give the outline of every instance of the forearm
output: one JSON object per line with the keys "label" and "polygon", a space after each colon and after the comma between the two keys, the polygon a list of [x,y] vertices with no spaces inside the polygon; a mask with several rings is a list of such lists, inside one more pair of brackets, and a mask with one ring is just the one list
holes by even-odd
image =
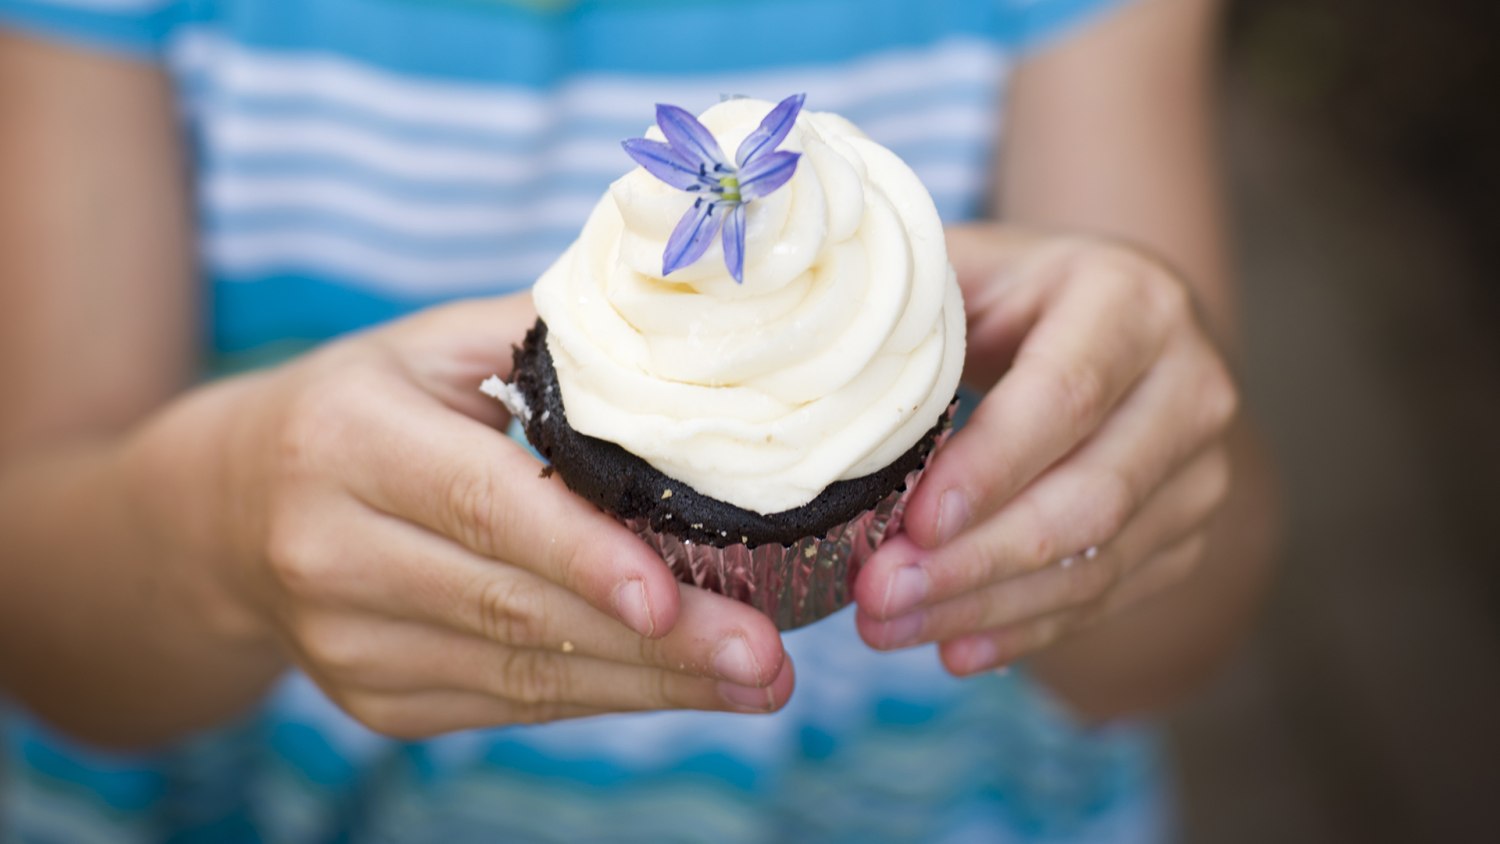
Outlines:
{"label": "forearm", "polygon": [[252,703],[282,668],[274,649],[234,624],[221,590],[205,570],[217,561],[203,558],[197,534],[218,530],[212,447],[195,428],[196,417],[213,413],[213,396],[197,395],[174,405],[125,436],[55,445],[0,464],[0,534],[7,538],[0,566],[0,672],[5,690],[44,719],[84,739],[110,745],[143,746],[223,720]]}

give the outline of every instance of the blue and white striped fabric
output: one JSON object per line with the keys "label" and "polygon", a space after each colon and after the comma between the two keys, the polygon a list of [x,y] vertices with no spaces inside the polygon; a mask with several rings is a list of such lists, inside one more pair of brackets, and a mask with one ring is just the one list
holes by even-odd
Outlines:
{"label": "blue and white striped fabric", "polygon": [[[810,108],[842,112],[914,165],[949,222],[980,215],[989,188],[1006,75],[1017,57],[1116,0],[117,0],[0,0],[0,26],[163,64],[176,82],[195,159],[201,250],[214,350],[228,368],[263,359],[445,299],[523,290],[574,236],[599,193],[630,165],[617,143],[644,130],[658,100],[700,110],[730,92],[774,99],[805,90]],[[347,720],[302,676],[289,677],[250,720],[144,758],[110,756],[77,746],[14,711],[6,719],[0,842],[252,841],[1158,841],[1166,837],[1162,778],[1151,732],[1139,725],[1087,731],[1072,725],[1021,672],[961,682],[944,675],[931,648],[886,656],[862,646],[847,612],[788,637],[800,684],[787,710],[767,719],[702,713],[664,713],[475,732],[420,744],[385,741]]]}

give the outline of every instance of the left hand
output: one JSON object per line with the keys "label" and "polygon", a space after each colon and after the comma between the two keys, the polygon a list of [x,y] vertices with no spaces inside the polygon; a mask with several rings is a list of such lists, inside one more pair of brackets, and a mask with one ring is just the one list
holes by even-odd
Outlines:
{"label": "left hand", "polygon": [[1223,437],[1237,407],[1237,391],[1220,353],[1209,338],[1186,283],[1156,259],[1118,243],[1085,237],[1041,237],[990,224],[949,230],[950,255],[965,294],[969,331],[965,382],[991,389],[969,421],[934,457],[908,504],[902,534],[885,543],[866,564],[855,585],[860,635],[873,647],[886,650],[937,641],[947,670],[962,676],[1005,665],[1186,577],[1204,554],[1206,527],[1228,491],[1230,469]]}

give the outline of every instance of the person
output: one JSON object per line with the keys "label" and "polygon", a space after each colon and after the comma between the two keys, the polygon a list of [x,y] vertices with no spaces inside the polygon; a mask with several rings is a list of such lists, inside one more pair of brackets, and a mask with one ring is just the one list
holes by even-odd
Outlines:
{"label": "person", "polygon": [[[6,697],[0,837],[22,841],[445,840],[1152,841],[1170,836],[1170,791],[1151,718],[1205,675],[1244,629],[1268,567],[1272,522],[1264,466],[1241,414],[1231,371],[1237,339],[1210,125],[1215,5],[1208,0],[803,0],[568,2],[564,0],[0,0],[0,536],[0,675]],[[903,534],[878,551],[856,582],[857,608],[785,636],[749,607],[682,585],[625,529],[538,473],[533,457],[499,432],[504,412],[477,391],[534,318],[525,288],[575,234],[595,197],[628,166],[617,141],[639,134],[658,100],[701,110],[728,92],[775,100],[797,90],[812,109],[841,112],[908,161],[935,195],[968,305],[967,382],[984,396],[914,491]]]}

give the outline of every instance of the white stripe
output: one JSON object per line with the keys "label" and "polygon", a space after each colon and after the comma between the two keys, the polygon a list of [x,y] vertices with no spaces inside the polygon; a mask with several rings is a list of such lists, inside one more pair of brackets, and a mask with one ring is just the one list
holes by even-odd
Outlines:
{"label": "white stripe", "polygon": [[[703,107],[728,90],[774,95],[791,90],[807,90],[819,109],[848,112],[878,104],[882,98],[965,82],[999,86],[1006,63],[999,48],[974,38],[954,38],[924,49],[890,51],[836,68],[824,66],[752,74],[703,76],[691,80],[639,75],[577,76],[550,95],[515,86],[457,83],[395,74],[337,56],[249,50],[196,30],[174,43],[173,59],[181,71],[204,74],[231,93],[337,106],[419,126],[512,134],[543,131],[564,113],[647,124],[655,100]],[[209,174],[216,155],[262,157],[271,176],[210,176],[203,192],[211,211],[317,211],[341,216],[395,232],[424,237],[534,231],[580,224],[595,197],[555,196],[536,206],[497,202],[420,200],[391,195],[355,176],[330,174],[311,178],[274,175],[278,157],[328,157],[418,184],[508,188],[545,184],[561,175],[574,174],[609,181],[625,169],[615,138],[577,137],[534,153],[489,151],[469,142],[394,137],[374,127],[327,115],[287,117],[229,112],[204,116]],[[396,294],[477,291],[508,280],[535,278],[555,254],[427,259],[329,233],[307,232],[284,226],[252,233],[221,232],[206,246],[209,259],[231,273],[279,267],[333,270]],[[866,121],[864,127],[875,139],[898,148],[936,139],[985,143],[998,129],[989,103],[920,106]],[[933,193],[964,196],[974,193],[973,174],[959,162],[917,162]]]}
{"label": "white stripe", "polygon": [[540,157],[523,153],[479,152],[469,146],[394,138],[331,118],[315,117],[284,119],[231,114],[210,118],[203,129],[211,153],[268,156],[322,156],[352,162],[389,175],[435,183],[511,187],[544,178],[563,171],[584,171],[612,179],[626,170],[618,140],[570,139],[550,148]]}
{"label": "white stripe", "polygon": [[395,198],[383,192],[335,178],[319,177],[249,177],[214,174],[203,185],[203,198],[213,211],[238,212],[314,211],[346,217],[402,234],[439,238],[452,238],[479,235],[514,236],[559,229],[574,231],[581,227],[599,197],[595,194],[581,195],[552,194],[536,202],[523,205],[480,202],[450,202]]}
{"label": "white stripe", "polygon": [[[477,186],[510,187],[543,181],[563,173],[586,175],[606,183],[623,174],[629,167],[616,138],[568,138],[538,154],[476,151],[473,147],[428,140],[398,139],[328,117],[270,118],[240,114],[210,118],[204,128],[210,154],[257,156],[316,156],[353,162],[376,172],[420,182]],[[963,142],[984,142],[998,126],[989,109],[976,105],[929,106],[867,122],[862,128],[879,142],[895,147],[939,139]]]}
{"label": "white stripe", "polygon": [[984,193],[987,186],[983,181],[986,177],[986,173],[960,163],[942,163],[934,162],[919,165],[913,168],[922,182],[933,196],[949,199],[955,196],[967,198]]}
{"label": "white stripe", "polygon": [[179,73],[207,76],[215,86],[229,94],[298,101],[317,100],[420,126],[476,130],[506,134],[536,132],[553,125],[561,114],[580,114],[648,126],[655,101],[670,101],[700,111],[729,91],[775,98],[792,91],[806,91],[815,109],[848,112],[885,98],[963,83],[999,84],[1007,63],[999,47],[974,37],[958,36],[924,48],[891,50],[836,66],[816,65],[762,72],[705,74],[692,78],[637,74],[584,74],[573,77],[551,92],[538,92],[516,85],[463,83],[395,73],[343,57],[320,53],[253,50],[229,43],[204,29],[186,29],[173,40],[170,59]]}
{"label": "white stripe", "polygon": [[234,276],[289,269],[319,270],[369,283],[365,289],[406,298],[480,293],[533,280],[557,257],[560,250],[552,249],[472,257],[422,258],[364,241],[357,241],[335,234],[285,227],[247,233],[223,233],[209,236],[203,250],[211,268]]}
{"label": "white stripe", "polygon": [[998,127],[996,116],[988,106],[974,105],[936,105],[916,108],[901,114],[878,118],[861,123],[859,127],[871,137],[887,147],[896,148],[932,140],[944,140],[966,142],[982,141],[990,137]]}

